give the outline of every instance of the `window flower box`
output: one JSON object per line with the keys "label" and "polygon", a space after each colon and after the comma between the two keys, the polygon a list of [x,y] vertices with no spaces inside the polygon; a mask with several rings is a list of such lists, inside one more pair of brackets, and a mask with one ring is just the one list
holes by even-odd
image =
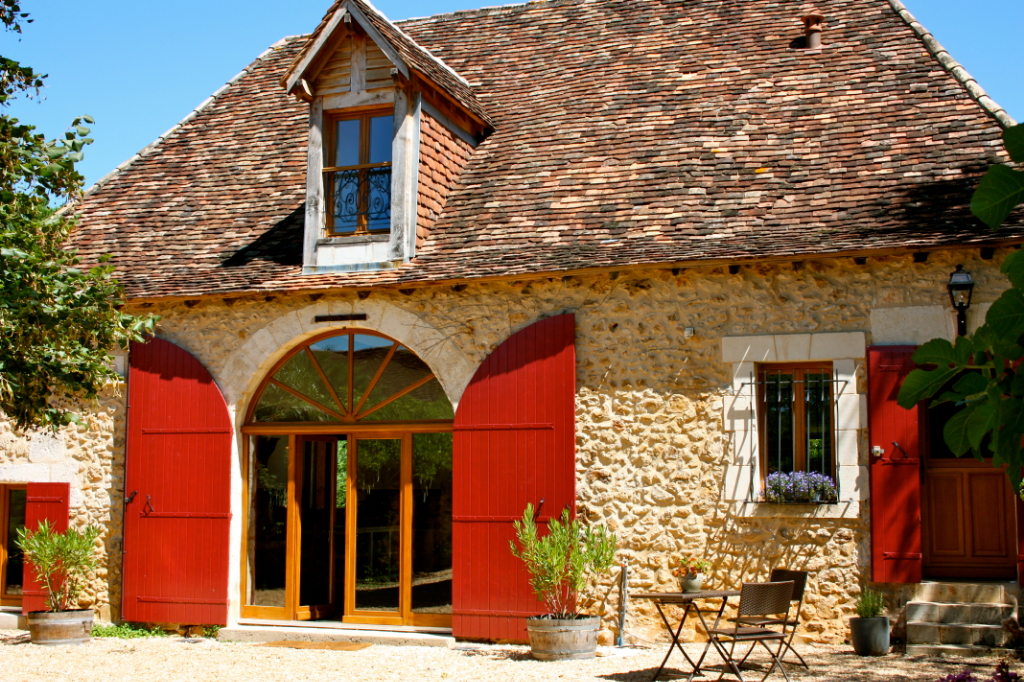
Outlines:
{"label": "window flower box", "polygon": [[767,477],[762,495],[763,501],[772,503],[793,504],[811,504],[834,503],[838,501],[838,491],[832,478],[816,472],[801,472],[774,472]]}

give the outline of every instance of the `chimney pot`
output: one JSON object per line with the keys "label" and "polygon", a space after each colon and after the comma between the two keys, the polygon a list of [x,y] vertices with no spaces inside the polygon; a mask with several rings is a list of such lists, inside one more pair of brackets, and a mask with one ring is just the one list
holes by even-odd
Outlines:
{"label": "chimney pot", "polygon": [[801,20],[804,25],[808,49],[817,49],[821,47],[821,33],[823,29],[824,16],[814,5],[804,5],[802,9],[802,15]]}

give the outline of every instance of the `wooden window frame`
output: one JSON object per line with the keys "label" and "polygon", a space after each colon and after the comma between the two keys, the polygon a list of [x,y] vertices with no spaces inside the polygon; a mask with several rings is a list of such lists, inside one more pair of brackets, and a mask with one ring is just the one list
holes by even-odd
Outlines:
{"label": "wooden window frame", "polygon": [[[356,232],[335,232],[334,227],[333,192],[333,182],[330,182],[330,174],[337,171],[354,170],[366,170],[381,168],[393,168],[393,153],[391,162],[369,163],[371,123],[372,118],[384,115],[394,115],[394,107],[376,108],[365,110],[351,110],[343,112],[324,112],[325,127],[324,144],[325,154],[323,172],[324,176],[325,222],[326,235],[330,238],[339,238],[391,233],[390,226],[386,229],[369,230],[368,214],[358,209]],[[335,159],[337,127],[336,123],[347,120],[360,120],[359,163],[353,166],[332,166],[327,163]],[[363,197],[362,185],[365,180],[361,180],[359,194],[361,202]]]}
{"label": "wooden window frame", "polygon": [[6,595],[8,558],[7,550],[9,539],[8,535],[11,492],[15,490],[27,490],[27,486],[23,484],[0,484],[0,606],[22,606],[22,595]]}
{"label": "wooden window frame", "polygon": [[[809,362],[761,363],[757,365],[757,413],[759,460],[762,488],[768,473],[768,429],[767,402],[765,392],[767,375],[771,372],[792,372],[794,376],[793,393],[793,447],[794,471],[807,471],[807,447],[803,375],[809,372],[826,372],[830,377],[834,377],[833,363],[829,361]],[[833,380],[833,390],[831,390],[829,436],[831,443],[832,469],[827,475],[837,482],[838,453],[836,449],[836,393]]]}

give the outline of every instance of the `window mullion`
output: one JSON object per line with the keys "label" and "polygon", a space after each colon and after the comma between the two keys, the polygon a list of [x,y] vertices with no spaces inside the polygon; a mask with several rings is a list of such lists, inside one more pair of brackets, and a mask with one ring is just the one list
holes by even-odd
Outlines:
{"label": "window mullion", "polygon": [[796,369],[793,372],[793,417],[794,427],[793,436],[794,471],[805,471],[807,466],[807,447],[808,431],[806,401],[807,397],[806,386],[806,370]]}

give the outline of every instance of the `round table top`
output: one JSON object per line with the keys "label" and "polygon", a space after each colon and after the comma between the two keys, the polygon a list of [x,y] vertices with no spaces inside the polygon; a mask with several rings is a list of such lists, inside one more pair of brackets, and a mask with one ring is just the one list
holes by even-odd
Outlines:
{"label": "round table top", "polygon": [[633,599],[646,599],[667,602],[685,603],[697,599],[705,599],[724,598],[740,595],[740,590],[702,590],[690,592],[668,592],[646,593],[634,593],[629,595]]}

